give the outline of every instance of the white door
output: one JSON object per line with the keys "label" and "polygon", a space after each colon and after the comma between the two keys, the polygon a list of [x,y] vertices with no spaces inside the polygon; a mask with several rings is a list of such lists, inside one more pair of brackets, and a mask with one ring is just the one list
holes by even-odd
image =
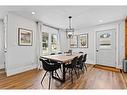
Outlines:
{"label": "white door", "polygon": [[114,29],[108,29],[110,30],[97,31],[96,36],[97,41],[96,39],[97,42],[96,47],[96,63],[102,65],[108,66],[115,67],[115,59],[116,61],[115,54],[115,34],[116,30]]}

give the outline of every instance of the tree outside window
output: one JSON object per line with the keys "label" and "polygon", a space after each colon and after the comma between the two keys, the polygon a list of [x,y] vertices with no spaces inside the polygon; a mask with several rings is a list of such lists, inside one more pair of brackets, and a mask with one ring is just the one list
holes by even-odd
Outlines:
{"label": "tree outside window", "polygon": [[48,46],[49,38],[49,34],[46,32],[42,32],[42,46],[43,52],[42,52],[44,55],[48,54]]}
{"label": "tree outside window", "polygon": [[56,34],[52,34],[51,37],[51,48],[52,52],[57,52],[58,50],[58,38]]}

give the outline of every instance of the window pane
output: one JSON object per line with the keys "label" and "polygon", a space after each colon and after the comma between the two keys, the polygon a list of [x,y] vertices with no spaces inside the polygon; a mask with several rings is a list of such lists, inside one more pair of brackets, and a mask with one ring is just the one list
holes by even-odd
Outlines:
{"label": "window pane", "polygon": [[42,32],[42,42],[44,42],[48,43],[48,33],[44,32]]}
{"label": "window pane", "polygon": [[48,54],[48,44],[49,36],[48,38],[49,34],[46,32],[42,32],[42,44],[43,54]]}
{"label": "window pane", "polygon": [[56,34],[52,34],[51,37],[51,50],[54,52],[58,51],[57,50],[57,44],[58,46],[57,41],[58,43],[57,39],[57,35]]}
{"label": "window pane", "polygon": [[53,43],[57,43],[57,35],[56,34],[52,34],[51,39],[52,44]]}
{"label": "window pane", "polygon": [[99,40],[100,48],[107,48],[111,47],[111,34],[107,33],[103,33],[102,35],[101,33]]}
{"label": "window pane", "polygon": [[48,43],[43,43],[42,47],[43,45],[43,50],[47,50],[48,48]]}

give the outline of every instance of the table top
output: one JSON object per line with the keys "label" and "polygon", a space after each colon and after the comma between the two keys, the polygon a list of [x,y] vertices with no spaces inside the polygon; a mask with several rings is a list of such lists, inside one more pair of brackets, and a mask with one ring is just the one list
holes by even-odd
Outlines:
{"label": "table top", "polygon": [[68,62],[72,60],[74,59],[72,58],[78,57],[82,54],[77,53],[79,54],[75,54],[69,55],[63,54],[51,55],[42,56],[40,57],[44,58],[52,60],[57,61],[64,63]]}

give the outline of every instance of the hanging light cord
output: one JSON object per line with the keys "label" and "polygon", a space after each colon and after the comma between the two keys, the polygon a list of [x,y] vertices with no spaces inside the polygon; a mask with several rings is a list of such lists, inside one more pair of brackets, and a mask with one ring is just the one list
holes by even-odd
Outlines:
{"label": "hanging light cord", "polygon": [[69,27],[71,30],[71,20],[72,16],[69,16]]}

